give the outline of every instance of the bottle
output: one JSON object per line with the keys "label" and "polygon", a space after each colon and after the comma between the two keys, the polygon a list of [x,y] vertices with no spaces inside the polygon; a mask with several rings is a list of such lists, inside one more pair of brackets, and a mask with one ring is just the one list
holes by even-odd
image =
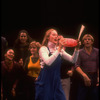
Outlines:
{"label": "bottle", "polygon": [[65,44],[64,46],[67,47],[74,47],[78,45],[76,44],[78,44],[76,40],[71,38],[65,38],[66,43]]}

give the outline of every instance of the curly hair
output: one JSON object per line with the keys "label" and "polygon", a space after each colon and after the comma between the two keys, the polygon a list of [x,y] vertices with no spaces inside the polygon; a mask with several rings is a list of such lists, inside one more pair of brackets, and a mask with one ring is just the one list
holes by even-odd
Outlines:
{"label": "curly hair", "polygon": [[29,44],[29,50],[34,44],[36,46],[38,51],[39,51],[39,50],[41,46],[41,44],[39,42],[33,41]]}
{"label": "curly hair", "polygon": [[47,30],[45,34],[44,38],[42,42],[42,45],[47,46],[48,41],[48,37],[49,37],[52,31],[56,31],[56,30],[52,28],[48,30]]}

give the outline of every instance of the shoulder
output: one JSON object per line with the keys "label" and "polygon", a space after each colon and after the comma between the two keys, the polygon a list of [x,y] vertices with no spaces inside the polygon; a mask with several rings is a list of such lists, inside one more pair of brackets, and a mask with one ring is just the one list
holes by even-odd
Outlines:
{"label": "shoulder", "polygon": [[5,63],[3,62],[5,61],[1,61],[1,64]]}
{"label": "shoulder", "polygon": [[1,61],[1,64],[2,66],[6,64],[5,63],[4,61]]}
{"label": "shoulder", "polygon": [[2,40],[6,41],[6,38],[5,37],[1,37],[1,41]]}
{"label": "shoulder", "polygon": [[26,62],[28,62],[30,60],[30,56],[26,58],[25,61]]}
{"label": "shoulder", "polygon": [[99,54],[99,49],[94,47],[93,50],[98,56]]}
{"label": "shoulder", "polygon": [[80,53],[84,51],[83,47],[82,49],[79,50]]}
{"label": "shoulder", "polygon": [[40,52],[42,51],[46,52],[44,51],[48,51],[48,48],[46,46],[42,46],[39,50]]}
{"label": "shoulder", "polygon": [[99,49],[94,47],[93,48],[94,50],[98,52],[99,52]]}
{"label": "shoulder", "polygon": [[5,37],[1,37],[1,42],[3,43],[7,43],[7,41]]}

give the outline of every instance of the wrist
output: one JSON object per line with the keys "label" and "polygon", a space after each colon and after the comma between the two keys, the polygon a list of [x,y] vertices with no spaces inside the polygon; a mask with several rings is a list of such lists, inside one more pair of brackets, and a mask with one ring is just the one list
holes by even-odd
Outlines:
{"label": "wrist", "polygon": [[84,77],[88,76],[84,73],[81,75]]}
{"label": "wrist", "polygon": [[61,50],[61,48],[59,46],[58,49],[59,53]]}
{"label": "wrist", "polygon": [[80,49],[76,47],[75,50],[78,51]]}

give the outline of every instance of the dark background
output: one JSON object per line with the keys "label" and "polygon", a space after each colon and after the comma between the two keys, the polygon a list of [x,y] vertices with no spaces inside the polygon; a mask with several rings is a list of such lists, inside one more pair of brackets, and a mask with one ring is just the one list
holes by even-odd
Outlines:
{"label": "dark background", "polygon": [[[22,29],[26,29],[29,33],[30,36],[37,41],[42,42],[45,32],[47,29],[52,27],[56,28],[59,32],[59,34],[63,34],[65,38],[66,37],[77,38],[82,24],[85,26],[85,30],[83,32],[81,37],[85,34],[89,33],[89,34],[93,35],[94,39],[95,39],[94,44],[94,46],[98,48],[99,46],[99,0],[31,0],[33,1],[27,0],[1,0],[1,18],[1,36],[7,37],[6,38],[8,42],[10,48],[11,47],[12,47],[16,38],[17,38],[18,32]],[[71,98],[73,98],[73,100],[76,100],[76,96],[77,90],[76,92],[77,85],[74,84],[72,90],[71,89],[72,94]],[[69,54],[72,48],[70,48],[68,52]]]}
{"label": "dark background", "polygon": [[58,29],[60,34],[62,34],[66,37],[77,38],[82,24],[85,26],[85,29],[82,35],[89,33],[93,35],[95,40],[94,46],[97,47],[99,46],[99,23],[99,0],[32,0],[34,1],[26,0],[1,0],[1,36],[4,36],[8,40],[9,46],[13,46],[13,44],[16,38],[17,38],[18,32],[22,29],[26,29],[29,33],[31,37],[37,41],[42,42],[43,37],[46,30],[47,29],[53,27]]}

